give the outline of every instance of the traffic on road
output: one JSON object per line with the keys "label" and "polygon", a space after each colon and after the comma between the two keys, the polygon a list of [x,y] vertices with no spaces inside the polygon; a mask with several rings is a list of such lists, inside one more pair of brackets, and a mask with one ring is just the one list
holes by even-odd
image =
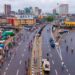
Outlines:
{"label": "traffic on road", "polygon": [[[10,48],[9,52],[7,49],[6,54],[2,47],[4,46],[2,45],[1,45],[0,50],[1,55],[0,53],[1,56],[3,52],[5,56],[1,57],[0,55],[1,62],[0,60],[0,62],[3,64],[0,64],[0,74],[3,75],[32,75],[32,74],[34,75],[38,74],[43,75],[73,75],[74,73],[74,68],[75,70],[74,63],[74,56],[75,58],[74,51],[74,43],[75,39],[74,36],[74,32],[70,31],[69,32],[69,33],[64,32],[63,34],[60,34],[59,31],[55,30],[56,31],[52,31],[52,27],[53,25],[48,24],[48,25],[36,28],[36,29],[33,30],[35,31],[30,31],[32,30],[25,27],[23,27],[21,31],[12,37],[16,37],[13,48]],[[0,40],[0,44],[3,44],[4,44],[4,40],[2,40],[1,42]],[[57,37],[58,35],[62,35],[58,38]],[[4,61],[2,58],[4,57]],[[17,41],[18,43],[15,42]],[[66,35],[68,36],[65,36]]]}

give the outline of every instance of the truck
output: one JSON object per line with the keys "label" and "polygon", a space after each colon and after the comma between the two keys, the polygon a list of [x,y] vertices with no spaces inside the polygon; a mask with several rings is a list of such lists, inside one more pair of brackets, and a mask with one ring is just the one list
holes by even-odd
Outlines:
{"label": "truck", "polygon": [[44,73],[50,73],[51,69],[49,68],[51,68],[50,63],[47,59],[42,59],[42,64]]}

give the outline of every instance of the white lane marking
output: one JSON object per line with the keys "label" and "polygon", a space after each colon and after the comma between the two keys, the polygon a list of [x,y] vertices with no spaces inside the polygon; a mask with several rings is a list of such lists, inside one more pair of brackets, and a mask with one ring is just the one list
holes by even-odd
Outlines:
{"label": "white lane marking", "polygon": [[56,75],[58,75],[58,73],[56,69],[55,70]]}
{"label": "white lane marking", "polygon": [[66,65],[63,66],[66,68]]}
{"label": "white lane marking", "polygon": [[11,62],[13,60],[10,60],[10,64]]}
{"label": "white lane marking", "polygon": [[16,75],[20,74],[19,73],[19,70],[17,70]]}
{"label": "white lane marking", "polygon": [[24,49],[24,53],[26,50],[27,49]]}
{"label": "white lane marking", "polygon": [[65,70],[68,72],[68,69]]}
{"label": "white lane marking", "polygon": [[49,44],[48,47],[49,48],[50,48]]}
{"label": "white lane marking", "polygon": [[22,57],[24,57],[24,54],[22,54]]}
{"label": "white lane marking", "polygon": [[52,57],[52,54],[50,54],[50,57]]}
{"label": "white lane marking", "polygon": [[21,59],[19,63],[21,66],[22,61]]}
{"label": "white lane marking", "polygon": [[59,47],[60,48],[56,49],[60,57],[60,58],[62,62],[62,57],[61,48]]}
{"label": "white lane marking", "polygon": [[[62,62],[62,55],[60,47],[59,46],[59,50],[56,46],[56,50]],[[51,34],[54,41],[56,40],[54,39],[52,31],[51,30]]]}
{"label": "white lane marking", "polygon": [[10,61],[10,64],[11,62],[14,57],[14,55],[13,55]]}
{"label": "white lane marking", "polygon": [[10,64],[7,65],[10,66]]}
{"label": "white lane marking", "polygon": [[6,70],[7,72],[8,68],[7,66],[5,70]]}
{"label": "white lane marking", "polygon": [[52,64],[54,64],[54,61],[52,59]]}
{"label": "white lane marking", "polygon": [[3,75],[6,75],[6,73],[5,71]]}
{"label": "white lane marking", "polygon": [[21,45],[22,41],[18,44]]}
{"label": "white lane marking", "polygon": [[69,75],[71,75],[70,72]]}
{"label": "white lane marking", "polygon": [[21,43],[20,41],[19,46]]}

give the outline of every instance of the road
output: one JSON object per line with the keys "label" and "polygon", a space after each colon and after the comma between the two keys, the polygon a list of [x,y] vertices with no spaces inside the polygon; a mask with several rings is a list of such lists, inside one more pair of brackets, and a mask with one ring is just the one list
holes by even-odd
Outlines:
{"label": "road", "polygon": [[[43,45],[42,43],[42,51],[43,49],[42,56],[43,58],[47,58],[47,53],[49,53],[49,61],[51,64],[51,71],[50,75],[70,75],[69,71],[66,66],[66,64],[64,70],[62,70],[61,63],[61,59],[58,53],[56,48],[54,49],[53,50],[50,46],[49,40],[51,36],[52,38],[52,34],[50,29],[50,32],[49,32],[46,30],[50,28],[51,29],[51,26],[47,25],[43,31],[42,36],[43,40],[42,38],[43,43],[42,41]],[[66,60],[67,60],[67,59],[66,58]]]}
{"label": "road", "polygon": [[[14,49],[16,49],[15,54],[12,55],[11,59],[7,61],[4,65],[4,66],[1,71],[1,75],[25,75],[25,61],[29,61],[27,60],[31,57],[31,53],[28,49],[29,42],[33,39],[33,37],[35,34],[35,32],[31,33],[32,32],[28,32],[24,30],[22,30],[22,32],[25,37],[25,42],[23,39],[20,43],[19,41],[19,46],[16,48]],[[29,37],[29,38],[28,39],[28,37]]]}
{"label": "road", "polygon": [[[70,75],[75,75],[75,39],[74,35],[75,37],[75,32],[73,32],[75,31],[71,32],[68,34],[64,34],[61,41],[60,45],[62,53],[63,59],[66,65],[66,66],[68,69],[70,73]],[[69,48],[67,52],[66,49],[66,48],[67,44]],[[72,54],[71,50],[73,47],[74,51]],[[64,42],[66,39],[66,43]],[[72,38],[72,42],[71,40]]]}
{"label": "road", "polygon": [[[73,32],[68,33],[70,34],[64,34],[62,37],[60,45],[60,52],[59,54],[59,50],[58,48],[52,49],[49,42],[50,37],[54,38],[53,37],[53,35],[51,30],[51,26],[49,25],[47,25],[44,29],[41,36],[42,40],[42,58],[49,58],[49,61],[51,65],[51,71],[49,75],[75,75],[75,70],[74,72],[75,68],[75,59],[74,61],[75,57],[75,50],[72,54],[71,49],[73,48],[74,50],[75,46],[75,39],[74,37],[75,33]],[[25,71],[25,66],[28,66],[26,65],[25,65],[25,61],[28,61],[29,57],[30,59],[31,57],[32,52],[28,50],[28,46],[31,40],[33,40],[33,38],[35,34],[35,32],[29,32],[24,30],[21,32],[25,35],[28,35],[26,36],[25,36],[25,42],[24,39],[23,41],[24,37],[22,40],[22,41],[19,42],[19,46],[17,46],[16,51],[14,49],[15,53],[15,54],[12,55],[11,59],[6,61],[6,63],[5,63],[3,68],[2,69],[2,74],[0,75],[27,75]],[[61,57],[64,63],[65,63],[64,70],[62,70],[61,61]],[[67,44],[69,46],[69,50],[67,52],[66,49]],[[47,31],[47,29],[49,29],[50,27],[50,31]],[[66,44],[64,41],[66,38]],[[38,52],[36,55],[38,56]],[[49,54],[49,56],[46,55]],[[72,37],[72,42],[71,40]]]}

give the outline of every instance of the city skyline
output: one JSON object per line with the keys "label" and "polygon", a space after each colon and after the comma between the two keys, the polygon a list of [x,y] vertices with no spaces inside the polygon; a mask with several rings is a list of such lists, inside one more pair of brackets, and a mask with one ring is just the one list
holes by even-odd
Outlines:
{"label": "city skyline", "polygon": [[1,11],[0,12],[4,12],[4,4],[10,4],[12,6],[12,10],[17,11],[19,9],[23,9],[24,7],[28,7],[32,6],[33,7],[37,7],[41,8],[44,12],[53,12],[51,11],[55,8],[58,8],[58,5],[56,4],[60,4],[64,3],[65,5],[65,3],[69,4],[69,7],[70,11],[68,12],[73,13],[75,13],[74,6],[75,8],[74,1],[72,0],[57,0],[59,1],[55,0],[47,0],[49,1],[45,0],[37,0],[39,1],[33,0],[22,0],[24,1],[20,0],[18,1],[16,0],[12,1],[14,0],[9,1],[11,0],[4,0],[6,1],[0,0],[0,7]]}

